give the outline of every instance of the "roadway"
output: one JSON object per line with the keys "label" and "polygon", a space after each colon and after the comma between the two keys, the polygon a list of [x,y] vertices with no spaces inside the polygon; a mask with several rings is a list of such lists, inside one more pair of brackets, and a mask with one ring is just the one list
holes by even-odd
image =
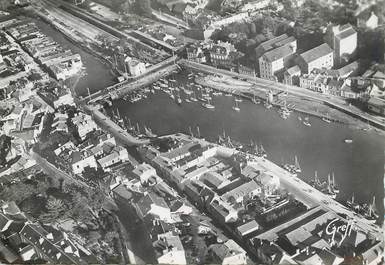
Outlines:
{"label": "roadway", "polygon": [[152,15],[153,15],[159,20],[169,23],[173,25],[177,25],[187,30],[191,29],[190,28],[186,22],[180,19],[164,13],[152,9]]}
{"label": "roadway", "polygon": [[145,144],[149,142],[149,140],[141,140],[131,135],[126,131],[101,112],[97,107],[91,105],[87,105],[83,107],[88,111],[91,112],[93,117],[99,125],[101,127],[112,133],[114,137],[115,137],[123,143],[129,146]]}
{"label": "roadway", "polygon": [[289,172],[270,161],[262,158],[256,157],[257,162],[265,166],[271,172],[275,175],[279,177],[280,181],[282,187],[286,188],[290,193],[294,194],[297,199],[301,201],[310,206],[315,206],[320,205],[324,208],[339,214],[346,214],[347,218],[353,220],[356,226],[366,231],[371,232],[375,235],[381,235],[382,231],[379,226],[370,224],[367,219],[361,216],[356,214],[352,211],[325,194],[321,192],[297,177],[295,177]]}
{"label": "roadway", "polygon": [[46,174],[55,178],[58,180],[63,179],[70,183],[75,183],[85,187],[90,188],[90,186],[78,179],[59,169],[54,165],[38,154],[31,150],[30,152],[30,156],[36,161]]}
{"label": "roadway", "polygon": [[289,93],[296,96],[308,98],[315,101],[322,102],[330,106],[338,109],[369,122],[374,125],[383,129],[385,128],[385,122],[381,119],[371,115],[353,106],[348,106],[346,103],[344,98],[332,96],[327,95],[319,93],[306,89],[301,88],[296,86],[292,86],[272,81],[233,72],[194,62],[183,59],[180,59],[178,63],[183,66],[188,68],[192,68],[198,71],[205,72],[212,74],[218,74],[230,76],[245,79],[249,82],[255,85],[254,89],[257,89],[265,91],[270,90],[277,90]]}

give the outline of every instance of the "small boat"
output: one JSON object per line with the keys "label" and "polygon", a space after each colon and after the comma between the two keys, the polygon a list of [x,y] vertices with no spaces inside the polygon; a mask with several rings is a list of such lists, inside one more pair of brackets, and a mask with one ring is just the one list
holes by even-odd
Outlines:
{"label": "small boat", "polygon": [[345,143],[349,143],[349,144],[353,142],[353,140],[351,139],[345,139],[344,141]]}
{"label": "small boat", "polygon": [[301,121],[302,121],[302,117],[300,116],[298,116],[298,120]]}
{"label": "small boat", "polygon": [[226,93],[225,96],[230,97],[233,95],[230,93]]}
{"label": "small boat", "polygon": [[266,110],[267,109],[269,109],[273,107],[272,104],[268,103],[265,103]]}
{"label": "small boat", "polygon": [[322,120],[327,123],[331,123],[331,119],[330,121],[329,116],[328,113],[326,117],[322,117]]}
{"label": "small boat", "polygon": [[238,112],[240,111],[240,109],[238,105],[238,101],[235,100],[235,105],[231,108],[234,110]]}
{"label": "small boat", "polygon": [[175,98],[174,94],[171,93],[170,96],[170,98],[174,100]]}
{"label": "small boat", "polygon": [[186,97],[185,102],[190,103],[191,103],[191,100],[187,98]]}
{"label": "small boat", "polygon": [[242,101],[241,97],[236,97],[235,100],[237,102],[242,102]]}
{"label": "small boat", "polygon": [[309,121],[309,118],[307,117],[306,116],[303,122],[304,125],[310,127],[311,127],[311,125]]}
{"label": "small boat", "polygon": [[[294,167],[295,165],[295,170],[297,173],[301,173],[302,171],[302,170],[299,163],[297,156],[295,156],[295,159],[294,163],[295,161]],[[334,178],[333,179],[334,181]]]}
{"label": "small boat", "polygon": [[254,104],[259,104],[262,102],[254,96],[256,95],[254,93],[252,101]]}
{"label": "small boat", "polygon": [[179,95],[177,98],[177,104],[180,105],[181,105],[182,101],[181,97]]}
{"label": "small boat", "polygon": [[210,100],[209,99],[207,103],[205,102],[202,103],[202,106],[208,109],[213,109],[216,107],[214,105],[210,104]]}

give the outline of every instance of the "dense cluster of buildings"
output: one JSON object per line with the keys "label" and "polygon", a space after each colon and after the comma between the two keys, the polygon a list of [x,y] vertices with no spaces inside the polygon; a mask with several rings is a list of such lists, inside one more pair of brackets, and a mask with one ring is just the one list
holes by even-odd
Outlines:
{"label": "dense cluster of buildings", "polygon": [[2,260],[8,264],[32,263],[46,261],[50,263],[63,264],[86,264],[87,256],[93,256],[90,252],[79,244],[76,240],[72,239],[71,235],[56,229],[52,226],[46,225],[41,225],[40,223],[31,221],[17,206],[15,202],[10,202],[2,203],[0,214],[0,232],[2,239],[0,243],[0,253]]}
{"label": "dense cluster of buildings", "polygon": [[[80,112],[75,113],[72,118],[66,113],[56,112],[51,125],[51,132],[59,135],[76,136],[75,138],[70,137],[68,141],[56,140],[52,148],[57,160],[63,161],[62,165],[65,170],[76,175],[81,175],[86,168],[101,169],[106,172],[110,171],[110,167],[128,160],[128,154],[126,149],[121,146],[117,145],[115,138],[109,134],[104,132],[99,128],[90,115]],[[72,129],[67,125],[71,124]]]}
{"label": "dense cluster of buildings", "polygon": [[366,103],[370,111],[383,115],[384,111],[383,96],[373,92],[373,87],[377,87],[380,91],[384,90],[383,81],[385,75],[378,70],[376,75],[365,73],[362,77],[358,77],[359,65],[357,58],[357,32],[350,24],[340,25],[332,25],[327,26],[323,43],[309,50],[299,53],[297,49],[298,44],[295,37],[284,34],[270,38],[260,34],[256,36],[255,41],[246,43],[248,51],[246,55],[238,51],[232,43],[218,41],[217,43],[209,42],[191,45],[186,49],[187,59],[200,63],[207,63],[222,68],[248,75],[255,76],[265,79],[291,85],[297,86],[319,92],[349,99],[356,99]]}
{"label": "dense cluster of buildings", "polygon": [[[281,183],[278,174],[264,158],[253,157],[230,148],[216,145],[200,139],[195,139],[185,135],[179,134],[163,137],[161,143],[142,147],[140,151],[144,159],[160,172],[163,178],[176,187],[181,192],[199,209],[205,212],[229,232],[238,242],[247,242],[246,250],[262,262],[277,264],[340,264],[346,256],[356,257],[366,264],[375,264],[379,261],[384,250],[380,238],[373,238],[363,230],[357,227],[352,228],[347,237],[344,231],[332,231],[330,226],[345,225],[345,231],[351,224],[346,219],[334,212],[321,206],[315,206],[288,195]],[[226,254],[225,245],[214,251],[222,252],[222,264],[226,263],[223,258]],[[242,257],[232,256],[241,264],[245,264]],[[155,211],[155,206],[146,208]],[[234,252],[241,255],[242,251]],[[163,214],[169,211],[163,210]]]}
{"label": "dense cluster of buildings", "polygon": [[33,22],[21,21],[17,21],[15,24],[9,25],[6,29],[9,34],[34,58],[42,65],[47,68],[50,72],[57,80],[61,79],[64,80],[79,72],[82,68],[82,62],[79,54],[73,54],[71,50],[63,48],[62,46],[49,37],[42,33],[39,29]]}

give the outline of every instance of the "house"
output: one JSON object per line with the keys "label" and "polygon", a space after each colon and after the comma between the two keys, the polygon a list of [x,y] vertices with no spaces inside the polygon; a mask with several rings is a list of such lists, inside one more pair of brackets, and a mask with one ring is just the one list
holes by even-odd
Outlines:
{"label": "house", "polygon": [[167,204],[162,197],[159,196],[152,192],[151,192],[144,196],[135,203],[135,207],[138,215],[142,219],[149,215],[157,216],[160,220],[162,220],[166,222],[172,222],[171,211]]}
{"label": "house", "polygon": [[53,101],[53,105],[55,109],[56,109],[61,106],[68,105],[74,106],[75,105],[74,100],[70,91],[65,91],[67,92],[62,93]]}
{"label": "house", "polygon": [[158,176],[157,175],[156,170],[151,166],[145,163],[143,163],[139,165],[132,171],[134,175],[138,177],[140,179],[141,183],[145,183],[146,182],[152,177]]}
{"label": "house", "polygon": [[225,68],[231,69],[235,67],[236,65],[235,61],[243,56],[243,54],[242,54],[235,49],[234,45],[228,42],[225,42],[219,41],[211,47],[210,51],[209,49],[210,59],[211,63],[216,66],[221,66]]}
{"label": "house", "polygon": [[200,8],[199,5],[194,4],[196,3],[188,3],[185,8],[182,14],[185,21],[194,21],[199,12]]}
{"label": "house", "polygon": [[260,77],[264,79],[275,81],[277,80],[276,74],[280,71],[287,67],[290,60],[293,54],[295,54],[296,50],[295,46],[285,45],[267,52],[259,58],[259,69]]}
{"label": "house", "polygon": [[208,252],[208,254],[211,260],[210,260],[212,264],[233,265],[239,265],[248,264],[248,260],[247,256],[246,251],[239,246],[236,242],[232,240],[229,240],[222,244],[214,244],[210,245]]}
{"label": "house", "polygon": [[4,232],[5,231],[9,228],[13,221],[13,220],[6,215],[1,212],[0,213],[0,232]]}
{"label": "house", "polygon": [[300,77],[300,87],[312,90],[316,92],[325,93],[329,93],[328,88],[329,90],[328,83],[328,77],[321,74],[318,74],[312,73],[310,74],[306,74]]}
{"label": "house", "polygon": [[122,184],[119,184],[113,188],[112,191],[113,196],[115,199],[119,199],[123,201],[125,203],[130,202],[133,197],[133,193]]}
{"label": "house", "polygon": [[241,11],[244,12],[250,12],[261,9],[268,7],[271,1],[272,0],[255,0],[253,1],[247,2],[243,7],[242,5]]}
{"label": "house", "polygon": [[382,99],[378,97],[370,97],[367,103],[368,107],[369,110],[375,113],[380,115],[385,116],[385,99]]}
{"label": "house", "polygon": [[334,61],[335,65],[341,65],[346,63],[355,56],[357,49],[357,33],[349,23],[344,25],[329,25],[325,36],[325,40],[328,45],[334,50]]}
{"label": "house", "polygon": [[91,116],[83,113],[78,112],[80,113],[76,113],[74,117],[71,120],[73,124],[77,127],[78,133],[81,139],[84,140],[87,134],[97,129],[98,127],[96,123],[93,120]]}
{"label": "house", "polygon": [[285,70],[284,75],[284,79],[283,83],[289,85],[294,85],[299,86],[299,76],[301,75],[301,71],[299,67],[300,66],[295,65],[295,66],[288,68],[290,69]]}
{"label": "house", "polygon": [[238,233],[240,236],[242,238],[256,231],[260,228],[259,224],[254,220],[253,220],[241,225],[236,228]]}
{"label": "house", "polygon": [[312,49],[301,54],[299,58],[299,65],[303,73],[308,73],[312,72],[313,69],[317,68],[321,69],[323,68],[327,69],[331,69],[334,63],[333,56],[334,58],[333,51],[329,46],[328,44],[324,43]]}
{"label": "house", "polygon": [[[51,263],[60,264],[66,263],[73,264],[81,264],[85,262],[80,258],[79,250],[72,241],[70,241],[65,233],[61,233],[56,230],[53,232],[49,232],[44,228],[40,225],[36,223],[28,223],[28,221],[19,233],[23,242],[30,245],[33,248],[29,248],[29,252],[34,253],[34,255],[28,255],[31,257],[36,256]],[[24,250],[23,256],[26,257],[26,250]]]}
{"label": "house", "polygon": [[283,34],[268,40],[264,37],[265,36],[260,34],[256,36],[256,40],[263,43],[260,43],[255,49],[256,61],[265,53],[276,48],[287,45],[292,46],[293,46],[296,51],[297,48],[297,42],[295,38],[291,36],[290,38],[287,34]]}
{"label": "house", "polygon": [[280,181],[279,177],[275,175],[268,172],[263,172],[263,173],[258,175],[254,180],[260,185],[261,185],[266,195],[267,194],[272,194],[277,191],[280,187]]}
{"label": "house", "polygon": [[208,201],[206,206],[209,212],[213,215],[215,219],[222,223],[230,223],[235,222],[239,219],[237,210],[233,208],[231,204],[222,200],[218,198],[214,198],[212,201]]}
{"label": "house", "polygon": [[144,63],[138,60],[133,58],[127,57],[125,61],[126,65],[127,63],[128,70],[131,76],[135,77],[144,74],[146,71],[146,67]]}
{"label": "house", "polygon": [[206,62],[206,57],[203,51],[200,47],[192,46],[186,48],[187,55],[187,59],[198,63],[202,63]]}
{"label": "house", "polygon": [[158,240],[154,242],[155,249],[160,249],[160,254],[157,258],[158,264],[165,264],[182,265],[187,264],[185,253],[182,243],[178,235],[174,235],[171,233],[158,234]]}
{"label": "house", "polygon": [[71,154],[72,162],[72,169],[74,174],[81,174],[87,166],[88,167],[96,169],[98,167],[97,162],[94,156],[92,155],[88,155],[86,151],[83,155],[81,152],[77,151],[76,151]]}
{"label": "house", "polygon": [[357,17],[357,26],[362,28],[375,29],[378,27],[379,18],[378,17],[374,12],[367,9],[359,14]]}
{"label": "house", "polygon": [[262,191],[261,186],[258,184],[253,180],[250,181],[239,186],[222,195],[222,198],[226,201],[230,203],[239,202],[237,203],[243,202],[243,200],[247,195],[247,197],[251,197],[259,195]]}
{"label": "house", "polygon": [[[204,33],[203,33],[205,41],[208,41],[211,36],[214,32],[215,30],[219,29],[224,26],[228,25],[235,22],[240,22],[248,18],[250,13],[246,12],[241,12],[236,14],[228,16],[224,18],[220,18],[216,20],[210,24],[204,29]],[[211,20],[208,21],[212,21],[212,18]]]}
{"label": "house", "polygon": [[180,200],[176,200],[176,201],[172,203],[170,207],[171,213],[177,214],[190,215],[193,211],[193,209],[189,206],[185,204],[181,201]]}
{"label": "house", "polygon": [[59,146],[59,147],[54,150],[55,155],[57,155],[57,156],[61,154],[64,150],[69,150],[67,149],[75,150],[75,146],[72,141],[69,141],[64,144],[60,145]]}
{"label": "house", "polygon": [[115,146],[111,152],[107,155],[97,160],[98,164],[102,167],[103,170],[107,171],[109,170],[108,168],[120,162],[123,162],[128,160],[128,154],[127,149],[121,146]]}

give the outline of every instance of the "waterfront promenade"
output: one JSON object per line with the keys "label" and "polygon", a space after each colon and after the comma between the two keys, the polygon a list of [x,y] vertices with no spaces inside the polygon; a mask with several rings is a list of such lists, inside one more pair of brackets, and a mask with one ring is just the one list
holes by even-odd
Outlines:
{"label": "waterfront promenade", "polygon": [[289,93],[295,96],[307,98],[318,102],[322,102],[327,105],[349,114],[382,129],[385,129],[385,122],[379,118],[366,113],[355,107],[347,105],[344,99],[338,97],[325,95],[295,86],[292,86],[280,83],[234,72],[216,68],[211,66],[198,63],[182,59],[177,62],[183,67],[189,68],[194,70],[211,74],[216,74],[229,76],[244,79],[253,84],[255,89],[261,90],[265,92],[271,89]]}
{"label": "waterfront promenade", "polygon": [[131,135],[126,131],[114,122],[111,119],[111,118],[102,113],[96,106],[89,105],[85,105],[85,110],[91,113],[96,122],[104,129],[110,132],[110,133],[124,144],[129,146],[145,144],[149,142],[149,140],[141,140]]}

